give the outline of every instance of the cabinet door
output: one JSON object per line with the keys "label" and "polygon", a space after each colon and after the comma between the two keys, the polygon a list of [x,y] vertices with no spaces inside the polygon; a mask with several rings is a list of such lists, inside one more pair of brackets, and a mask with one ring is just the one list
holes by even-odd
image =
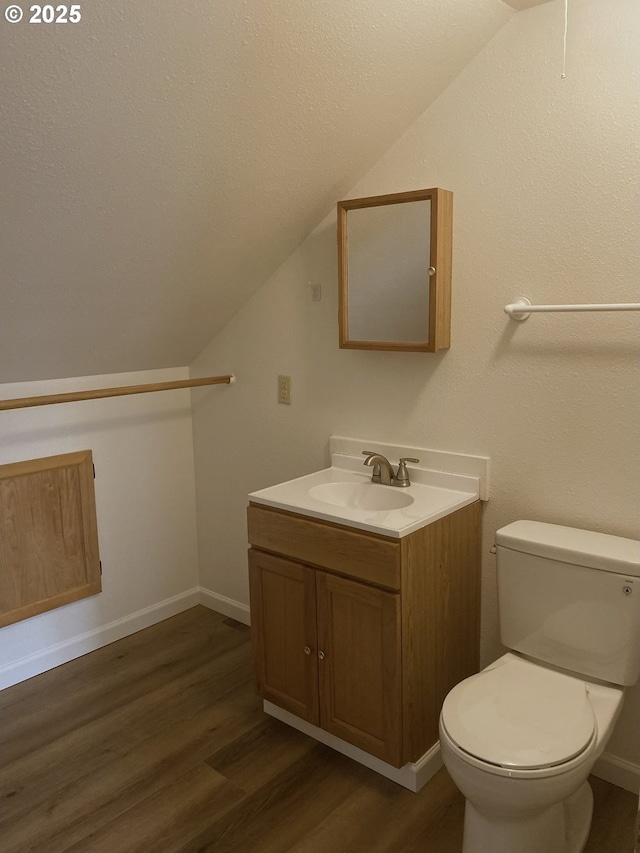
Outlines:
{"label": "cabinet door", "polygon": [[315,579],[313,570],[301,564],[251,549],[249,555],[251,627],[257,690],[262,697],[315,725],[319,723],[318,694],[318,664],[316,640]]}
{"label": "cabinet door", "polygon": [[319,571],[316,575],[320,701],[320,725],[328,731],[394,766],[400,766],[402,759],[401,739],[402,723],[401,674],[400,596],[356,582]]}

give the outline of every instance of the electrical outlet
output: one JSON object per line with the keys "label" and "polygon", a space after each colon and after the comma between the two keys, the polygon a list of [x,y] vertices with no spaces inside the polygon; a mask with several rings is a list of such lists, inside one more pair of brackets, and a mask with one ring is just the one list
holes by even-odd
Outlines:
{"label": "electrical outlet", "polygon": [[278,375],[278,403],[291,404],[291,376],[283,375]]}
{"label": "electrical outlet", "polygon": [[310,283],[311,295],[312,301],[321,301],[322,297],[322,291],[321,284],[317,283]]}

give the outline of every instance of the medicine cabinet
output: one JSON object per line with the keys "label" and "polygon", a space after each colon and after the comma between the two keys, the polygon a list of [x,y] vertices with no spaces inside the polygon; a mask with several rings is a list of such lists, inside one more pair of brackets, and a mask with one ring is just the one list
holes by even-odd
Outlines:
{"label": "medicine cabinet", "polygon": [[339,316],[340,348],[355,349],[435,352],[450,346],[450,324],[453,192],[438,188],[427,189],[340,201],[337,206],[338,234]]}

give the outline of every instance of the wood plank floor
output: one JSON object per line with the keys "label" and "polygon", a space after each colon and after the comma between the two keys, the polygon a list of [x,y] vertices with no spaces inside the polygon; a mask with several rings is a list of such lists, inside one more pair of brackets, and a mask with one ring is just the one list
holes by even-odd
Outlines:
{"label": "wood plank floor", "polygon": [[[463,800],[443,769],[419,794],[415,795],[264,714],[253,690],[248,628],[202,607],[196,608],[0,693],[0,848],[3,853],[224,853],[457,853],[461,849]],[[632,853],[637,797],[592,777],[596,809],[587,853]]]}

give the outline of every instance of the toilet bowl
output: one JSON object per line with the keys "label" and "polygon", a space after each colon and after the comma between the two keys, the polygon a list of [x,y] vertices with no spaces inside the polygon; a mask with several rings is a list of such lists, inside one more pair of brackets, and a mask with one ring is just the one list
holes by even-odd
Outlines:
{"label": "toilet bowl", "polygon": [[588,681],[530,661],[515,653],[508,653],[480,673],[461,682],[447,696],[440,716],[440,746],[445,767],[466,799],[463,853],[580,853],[588,838],[593,801],[587,778],[594,763],[603,750],[622,706],[623,688]]}

